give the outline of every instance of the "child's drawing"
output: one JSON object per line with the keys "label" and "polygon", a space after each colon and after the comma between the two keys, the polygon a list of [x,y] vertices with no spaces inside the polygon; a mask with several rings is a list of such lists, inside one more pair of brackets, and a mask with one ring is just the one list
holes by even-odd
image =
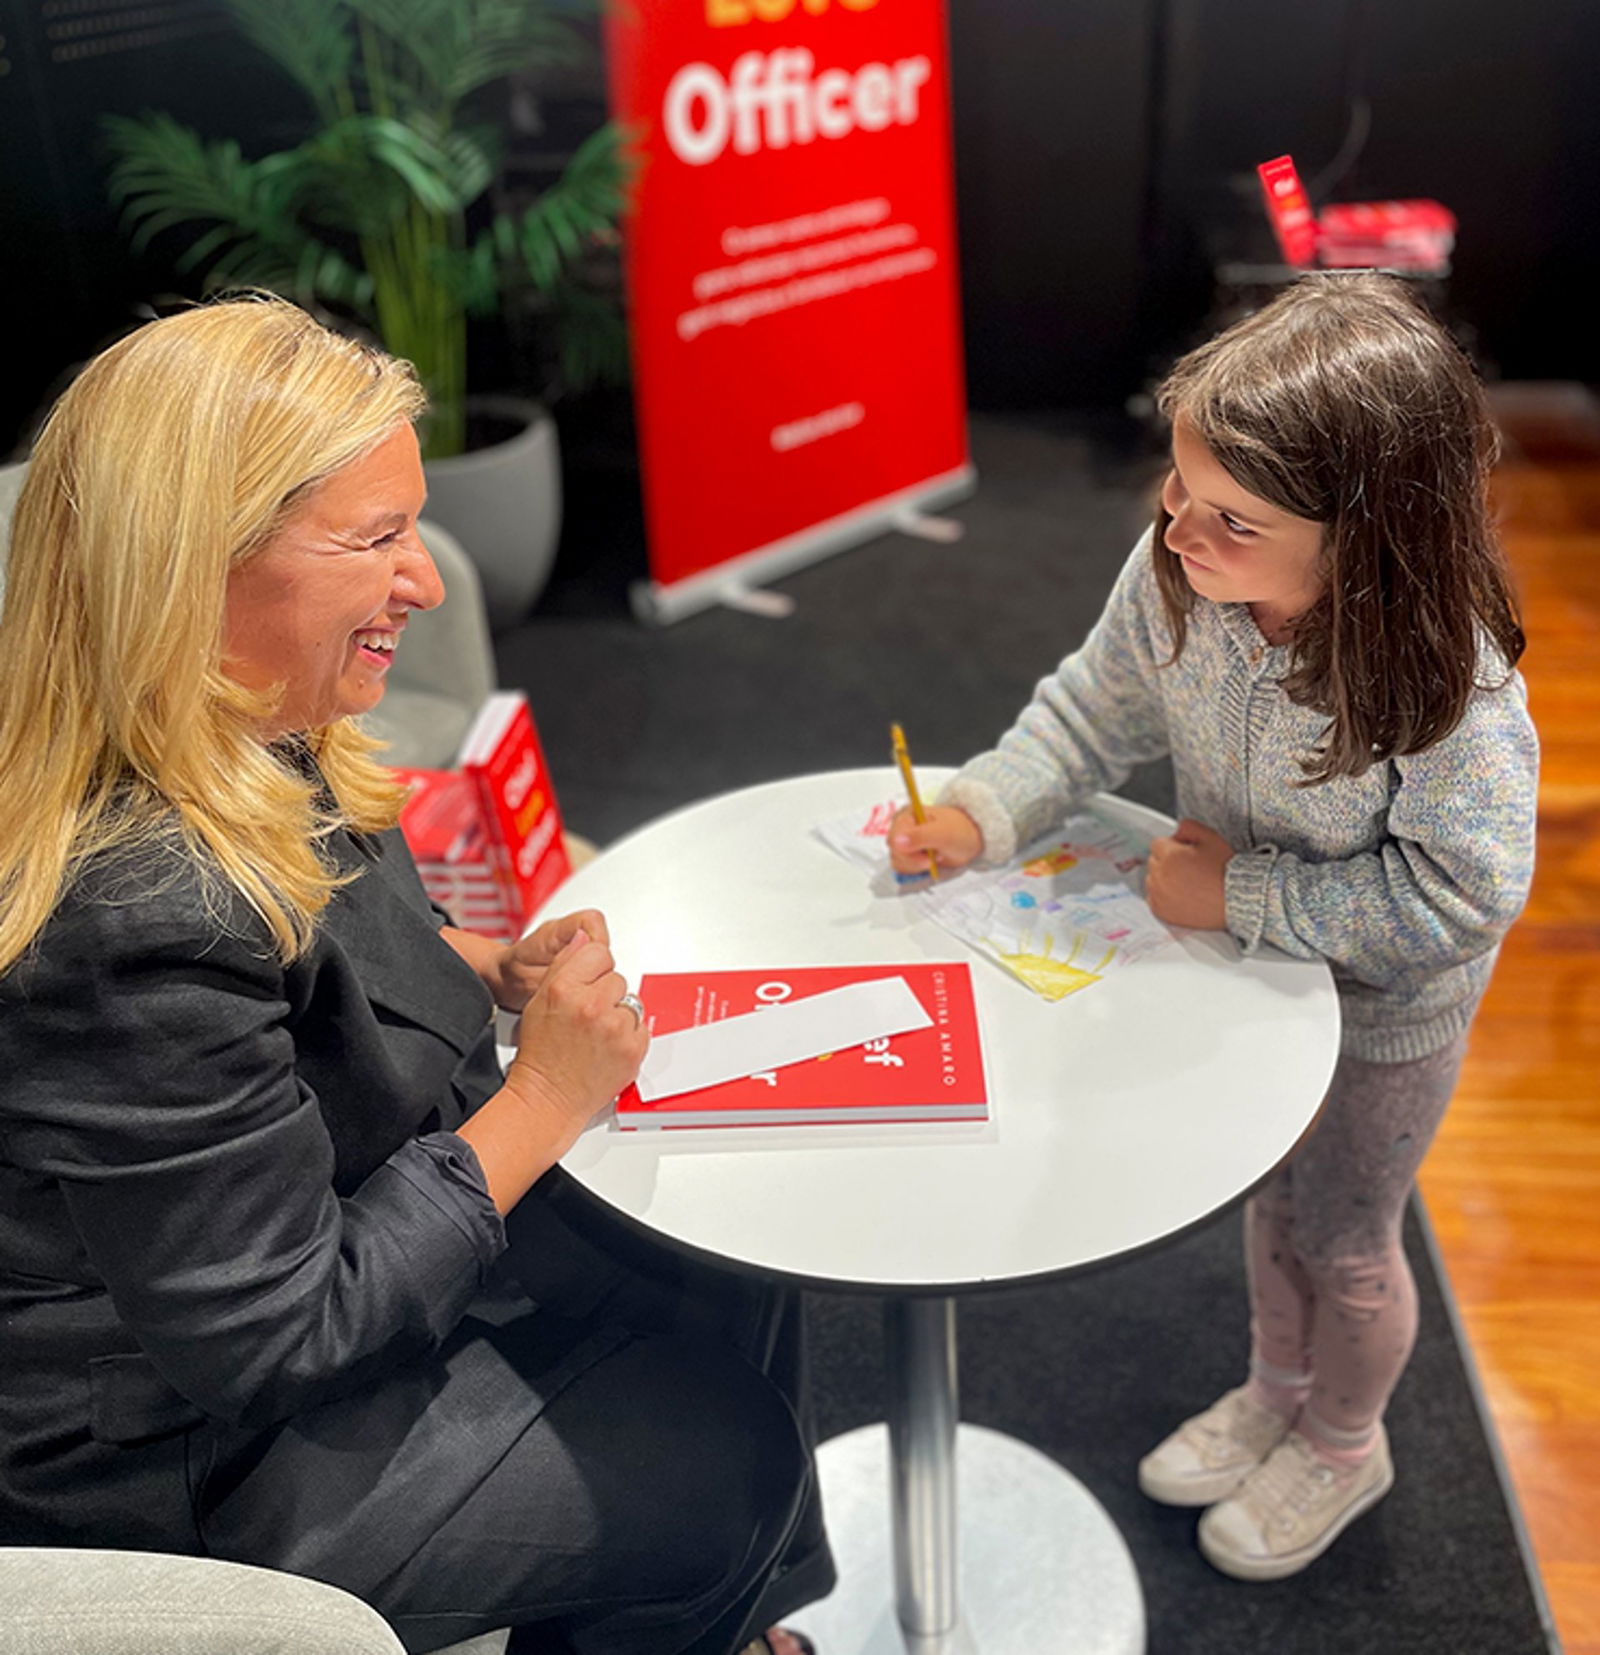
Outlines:
{"label": "child's drawing", "polygon": [[[1143,898],[1144,846],[1093,815],[1071,816],[1056,833],[1029,846],[1006,868],[969,868],[938,883],[913,886],[907,894],[950,933],[987,954],[1045,999],[1055,1001],[1101,980],[1105,975],[1173,944],[1172,935],[1154,918]],[[874,875],[872,888],[878,895],[895,888],[887,864],[886,833],[898,800],[819,825],[816,831],[825,843]]]}

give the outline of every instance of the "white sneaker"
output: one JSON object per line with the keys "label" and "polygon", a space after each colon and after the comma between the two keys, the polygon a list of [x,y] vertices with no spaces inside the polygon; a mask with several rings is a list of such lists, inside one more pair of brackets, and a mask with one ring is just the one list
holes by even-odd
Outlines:
{"label": "white sneaker", "polygon": [[1205,1506],[1229,1496],[1290,1432],[1291,1421],[1282,1414],[1253,1400],[1242,1386],[1230,1391],[1205,1411],[1189,1419],[1139,1463],[1138,1478],[1142,1491],[1153,1500],[1176,1506]]}
{"label": "white sneaker", "polygon": [[1353,1520],[1374,1506],[1393,1487],[1394,1473],[1386,1435],[1380,1425],[1375,1449],[1361,1464],[1346,1468],[1322,1460],[1302,1434],[1293,1431],[1231,1496],[1204,1513],[1198,1531],[1201,1551],[1218,1570],[1236,1578],[1252,1581],[1276,1580],[1297,1572],[1323,1553]]}

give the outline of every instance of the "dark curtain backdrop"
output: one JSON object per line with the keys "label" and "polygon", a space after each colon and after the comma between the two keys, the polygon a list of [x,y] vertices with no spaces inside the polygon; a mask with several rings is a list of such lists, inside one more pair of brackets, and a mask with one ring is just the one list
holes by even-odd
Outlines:
{"label": "dark curtain backdrop", "polygon": [[1600,379],[1600,335],[1589,309],[1600,267],[1600,102],[1593,93],[1600,54],[1600,9],[1589,0],[1406,0],[1401,6],[1369,0],[1162,0],[1147,231],[1144,333],[1158,352],[1186,342],[1185,330],[1202,325],[1211,258],[1269,256],[1272,248],[1257,203],[1253,165],[1278,153],[1293,153],[1315,201],[1434,197],[1458,215],[1458,246],[1447,293],[1447,308],[1493,372],[1507,377]]}
{"label": "dark curtain backdrop", "polygon": [[[1251,168],[1283,150],[1342,197],[1436,195],[1459,213],[1462,233],[1449,304],[1493,370],[1508,376],[1600,379],[1600,335],[1588,308],[1600,270],[1600,104],[1591,87],[1600,52],[1600,8],[1590,0],[1404,0],[1012,0],[950,0],[957,180],[971,393],[979,408],[1119,406],[1208,321],[1215,257],[1266,249]],[[159,252],[133,260],[105,202],[98,115],[157,107],[258,151],[297,116],[296,92],[233,34],[222,0],[0,0],[0,293],[10,325],[0,393],[0,453],[6,453],[64,372],[137,316],[142,303],[185,286]],[[563,112],[594,109],[597,87],[568,84],[547,92],[547,149],[582,136]],[[1340,179],[1328,173],[1363,108],[1371,129]]]}
{"label": "dark curtain backdrop", "polygon": [[135,258],[104,195],[106,164],[98,124],[101,114],[165,110],[211,135],[236,137],[247,149],[268,147],[298,111],[295,91],[237,35],[222,0],[164,0],[149,6],[133,0],[0,0],[0,178],[0,300],[7,323],[6,370],[0,377],[0,459],[8,455],[45,399],[58,391],[74,366],[147,313],[150,301],[196,291],[160,251]]}

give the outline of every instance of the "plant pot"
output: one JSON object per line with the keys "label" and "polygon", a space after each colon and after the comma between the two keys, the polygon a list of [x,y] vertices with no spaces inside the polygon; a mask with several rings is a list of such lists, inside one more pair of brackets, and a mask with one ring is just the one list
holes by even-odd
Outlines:
{"label": "plant pot", "polygon": [[458,538],[480,575],[491,628],[498,631],[523,620],[547,581],[555,557],[561,522],[561,486],[558,439],[553,418],[538,403],[507,396],[468,398],[468,429],[511,433],[458,456],[429,461],[424,466],[430,495],[424,513]]}

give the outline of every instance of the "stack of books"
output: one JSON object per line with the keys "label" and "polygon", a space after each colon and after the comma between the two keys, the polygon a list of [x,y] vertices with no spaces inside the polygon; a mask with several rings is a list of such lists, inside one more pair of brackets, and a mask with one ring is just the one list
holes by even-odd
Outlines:
{"label": "stack of books", "polygon": [[507,907],[494,851],[490,848],[473,781],[461,772],[397,767],[396,777],[413,789],[402,811],[400,826],[429,897],[449,914],[454,925],[499,939],[512,940],[519,932]]}
{"label": "stack of books", "polygon": [[1418,275],[1442,276],[1448,273],[1455,241],[1456,217],[1438,201],[1423,199],[1332,204],[1314,214],[1292,158],[1285,154],[1257,167],[1267,214],[1286,265],[1305,269],[1315,264],[1332,269],[1382,268]]}
{"label": "stack of books", "polygon": [[1337,204],[1324,208],[1317,218],[1317,252],[1320,263],[1327,268],[1383,268],[1430,275],[1447,274],[1455,240],[1456,221],[1453,214],[1438,201],[1421,199]]}
{"label": "stack of books", "polygon": [[394,774],[412,789],[399,823],[427,892],[460,928],[511,941],[570,871],[559,808],[526,698],[519,692],[500,692],[488,698],[463,742],[455,770],[396,768]]}

